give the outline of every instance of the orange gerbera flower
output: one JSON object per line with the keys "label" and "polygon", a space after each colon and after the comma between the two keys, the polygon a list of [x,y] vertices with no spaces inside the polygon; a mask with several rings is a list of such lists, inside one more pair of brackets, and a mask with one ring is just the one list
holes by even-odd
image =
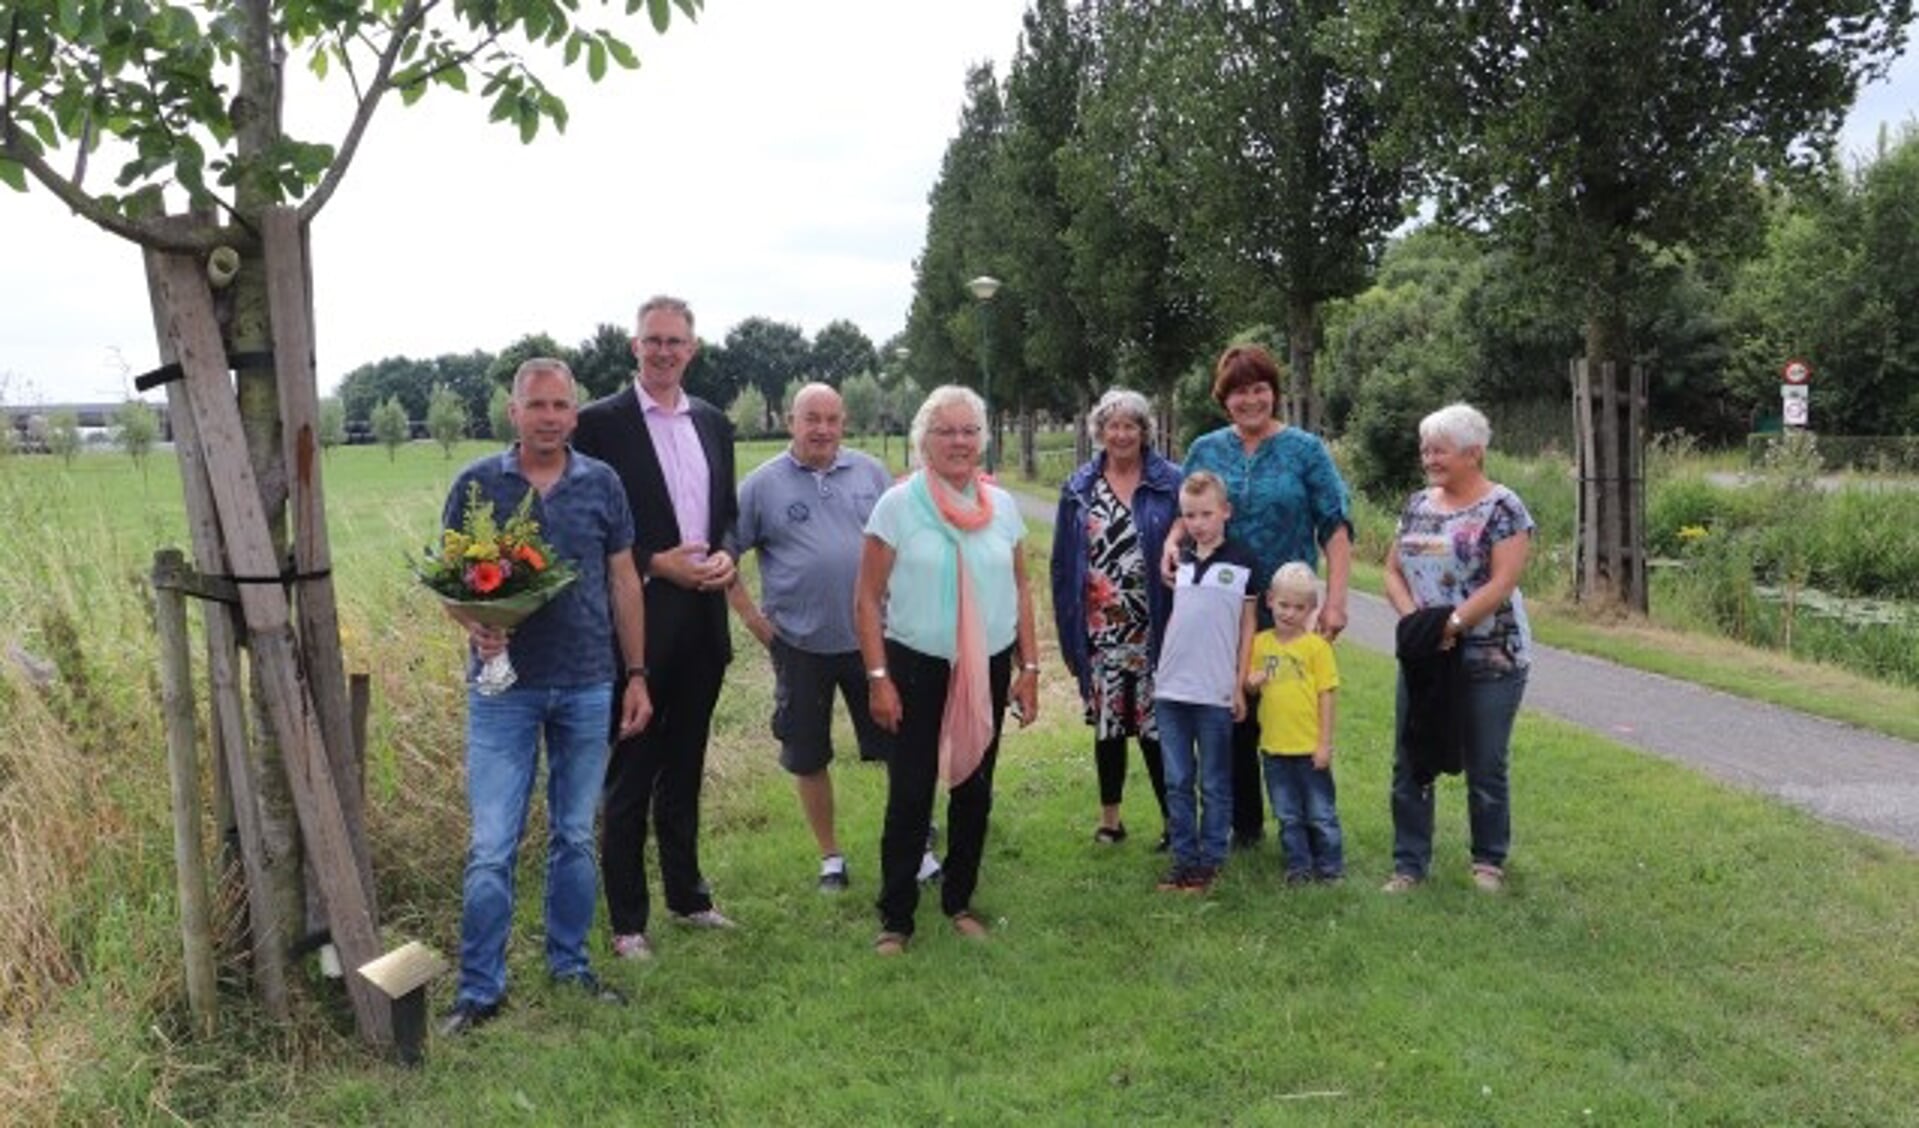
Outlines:
{"label": "orange gerbera flower", "polygon": [[527,544],[521,544],[514,549],[513,558],[528,565],[535,572],[544,571],[548,564],[543,556],[534,546]]}
{"label": "orange gerbera flower", "polygon": [[476,564],[469,570],[468,581],[473,590],[480,594],[486,594],[495,590],[504,582],[505,574],[498,564],[490,562],[481,562]]}

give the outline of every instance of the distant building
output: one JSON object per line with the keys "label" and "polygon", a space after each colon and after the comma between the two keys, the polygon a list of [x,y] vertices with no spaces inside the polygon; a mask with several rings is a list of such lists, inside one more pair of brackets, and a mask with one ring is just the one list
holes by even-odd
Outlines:
{"label": "distant building", "polygon": [[[71,412],[75,417],[82,436],[91,441],[98,441],[95,436],[109,435],[114,424],[114,415],[123,405],[119,402],[104,403],[63,403],[24,405],[0,404],[0,420],[14,431],[17,446],[30,449],[34,419],[45,421],[56,413]],[[159,424],[159,441],[171,442],[173,435],[168,407],[164,404],[144,403],[155,415]]]}

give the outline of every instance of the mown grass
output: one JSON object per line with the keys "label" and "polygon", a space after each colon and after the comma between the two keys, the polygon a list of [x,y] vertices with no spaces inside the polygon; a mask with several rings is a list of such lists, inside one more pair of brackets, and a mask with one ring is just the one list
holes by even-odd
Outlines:
{"label": "mown grass", "polygon": [[[754,647],[743,645],[718,717],[703,835],[710,878],[743,931],[717,936],[661,928],[659,962],[601,969],[635,996],[633,1008],[609,1011],[548,991],[539,966],[539,848],[527,851],[512,958],[515,1001],[506,1018],[470,1040],[433,1046],[427,1070],[401,1073],[359,1055],[339,1003],[323,990],[288,1031],[248,1018],[239,962],[225,967],[227,1025],[209,1042],[185,1037],[150,642],[137,576],[169,531],[162,461],[144,498],[122,459],[87,458],[67,473],[42,460],[0,462],[0,502],[33,509],[38,538],[0,540],[0,635],[47,655],[60,632],[44,603],[77,623],[66,668],[86,672],[86,693],[32,689],[11,662],[0,680],[0,811],[10,835],[0,875],[0,1106],[25,1121],[346,1123],[529,1122],[905,1122],[1588,1123],[1902,1123],[1919,1107],[1919,957],[1910,923],[1919,869],[1911,855],[1537,717],[1523,719],[1515,745],[1516,847],[1511,896],[1488,900],[1466,885],[1460,788],[1444,788],[1438,880],[1414,896],[1385,899],[1390,670],[1384,659],[1345,646],[1340,779],[1353,879],[1342,888],[1286,892],[1272,850],[1240,859],[1211,899],[1153,894],[1155,814],[1137,768],[1126,805],[1133,839],[1110,851],[1090,843],[1096,795],[1087,740],[1065,676],[1049,658],[1043,723],[1007,740],[980,906],[999,923],[991,943],[964,945],[923,905],[920,937],[904,960],[869,955],[883,773],[853,764],[837,772],[855,892],[836,900],[812,892],[813,848],[764,727],[771,677]],[[431,529],[453,462],[420,445],[390,464],[379,451],[338,451],[327,466],[349,660],[376,680],[370,816],[388,933],[455,951],[463,828],[456,637],[400,568],[400,555]],[[1043,577],[1047,530],[1034,528],[1034,576]],[[778,445],[743,450],[747,467]]]}

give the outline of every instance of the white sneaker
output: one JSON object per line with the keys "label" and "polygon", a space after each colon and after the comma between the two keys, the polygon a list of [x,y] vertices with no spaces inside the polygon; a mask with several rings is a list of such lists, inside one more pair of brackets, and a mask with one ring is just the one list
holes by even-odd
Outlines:
{"label": "white sneaker", "polygon": [[917,875],[917,880],[923,884],[939,881],[943,874],[943,868],[939,858],[929,850],[924,853]]}
{"label": "white sneaker", "polygon": [[648,961],[653,959],[655,954],[649,938],[643,933],[617,935],[613,937],[612,948],[617,957],[624,960],[639,961]]}
{"label": "white sneaker", "polygon": [[695,928],[715,930],[731,930],[737,927],[736,923],[714,907],[688,914],[672,914],[672,919],[680,925]]}

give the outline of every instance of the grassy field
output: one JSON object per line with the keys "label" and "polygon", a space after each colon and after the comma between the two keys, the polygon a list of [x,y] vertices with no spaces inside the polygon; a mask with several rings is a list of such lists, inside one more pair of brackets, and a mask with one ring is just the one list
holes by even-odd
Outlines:
{"label": "grassy field", "polygon": [[[855,890],[835,900],[814,893],[812,846],[765,729],[771,675],[755,648],[743,646],[719,714],[705,805],[705,861],[721,903],[746,926],[725,936],[660,929],[658,962],[601,968],[636,1000],[618,1012],[549,992],[541,974],[538,845],[524,861],[508,1016],[471,1040],[433,1046],[426,1070],[402,1073],[360,1056],[339,1002],[319,991],[290,1030],[248,1019],[238,962],[225,968],[227,1025],[210,1041],[185,1034],[151,643],[140,579],[153,548],[178,538],[176,473],[159,459],[145,482],[118,457],[93,456],[67,471],[46,460],[0,461],[0,508],[25,535],[0,538],[0,653],[12,641],[60,666],[56,688],[39,690],[9,661],[0,686],[0,1107],[23,1122],[512,1123],[1087,1123],[1890,1124],[1919,1122],[1919,962],[1910,907],[1919,900],[1919,861],[1903,852],[1538,717],[1524,717],[1515,740],[1515,847],[1511,895],[1485,899],[1465,879],[1463,800],[1456,782],[1442,788],[1438,875],[1430,887],[1398,900],[1374,892],[1389,868],[1390,663],[1345,646],[1339,773],[1352,879],[1344,887],[1285,890],[1273,849],[1237,858],[1216,895],[1200,899],[1154,894],[1156,814],[1137,767],[1125,810],[1135,836],[1117,849],[1091,843],[1097,796],[1088,742],[1065,673],[1048,657],[1042,723],[1006,740],[979,906],[999,927],[987,945],[963,944],[923,905],[920,938],[904,960],[870,956],[883,772],[851,763],[837,774]],[[454,461],[421,444],[391,462],[376,449],[337,451],[327,468],[349,661],[376,683],[369,813],[388,936],[455,950],[463,828],[457,637],[401,568],[402,553],[429,534]],[[1739,669],[1740,652],[1702,645],[1703,665]],[[1030,564],[1043,577],[1048,531],[1036,528]],[[1620,632],[1582,625],[1602,651]],[[747,467],[776,447],[742,450]]]}

